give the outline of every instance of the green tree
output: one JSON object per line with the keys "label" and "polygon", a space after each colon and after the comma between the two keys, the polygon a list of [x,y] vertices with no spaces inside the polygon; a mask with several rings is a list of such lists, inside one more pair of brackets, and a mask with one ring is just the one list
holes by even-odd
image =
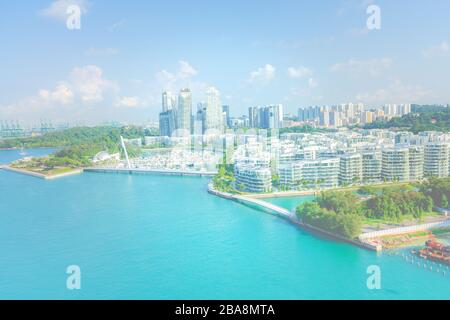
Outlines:
{"label": "green tree", "polygon": [[448,199],[446,195],[444,194],[442,194],[440,204],[441,208],[448,208]]}

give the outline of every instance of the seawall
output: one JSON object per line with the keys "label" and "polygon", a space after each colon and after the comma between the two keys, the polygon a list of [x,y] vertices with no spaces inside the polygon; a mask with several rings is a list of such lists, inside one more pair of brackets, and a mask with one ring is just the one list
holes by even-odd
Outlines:
{"label": "seawall", "polygon": [[209,177],[214,176],[217,172],[200,172],[188,171],[166,170],[144,169],[139,169],[131,168],[133,169],[121,168],[85,168],[84,171],[86,172],[107,173],[130,174],[155,174],[164,175],[187,176],[202,176]]}
{"label": "seawall", "polygon": [[49,175],[45,175],[40,173],[21,169],[15,168],[12,167],[7,165],[2,165],[4,166],[0,166],[0,169],[16,173],[30,176],[46,180],[51,180],[82,173],[84,169],[75,169],[71,171],[58,174]]}

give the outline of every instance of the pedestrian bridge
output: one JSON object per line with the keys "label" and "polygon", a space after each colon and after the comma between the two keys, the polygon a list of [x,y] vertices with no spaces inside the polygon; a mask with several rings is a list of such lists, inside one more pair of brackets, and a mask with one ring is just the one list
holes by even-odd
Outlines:
{"label": "pedestrian bridge", "polygon": [[261,207],[271,212],[281,216],[290,220],[297,220],[295,213],[286,209],[265,201],[260,200],[239,195],[233,195],[233,198],[237,201],[242,203],[246,205],[253,205],[259,207]]}

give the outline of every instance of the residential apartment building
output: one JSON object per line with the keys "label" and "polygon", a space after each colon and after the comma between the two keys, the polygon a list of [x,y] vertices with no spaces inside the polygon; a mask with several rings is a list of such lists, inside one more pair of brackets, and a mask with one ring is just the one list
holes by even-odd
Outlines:
{"label": "residential apartment building", "polygon": [[440,178],[449,176],[449,147],[448,143],[444,142],[430,142],[425,145],[424,156],[424,175],[429,176],[440,177]]}
{"label": "residential apartment building", "polygon": [[397,146],[395,147],[390,147],[382,149],[382,179],[386,181],[408,181],[410,177],[409,162],[409,151],[408,147]]}
{"label": "residential apartment building", "polygon": [[362,155],[358,153],[353,154],[345,154],[340,157],[339,183],[342,185],[351,185],[361,183],[363,178]]}
{"label": "residential apartment building", "polygon": [[381,181],[381,152],[375,151],[367,151],[362,153],[362,179],[363,183],[375,183]]}
{"label": "residential apartment building", "polygon": [[411,145],[413,146],[409,146],[409,167],[410,175],[409,180],[414,181],[422,180],[424,176],[424,150],[423,146],[417,145]]}

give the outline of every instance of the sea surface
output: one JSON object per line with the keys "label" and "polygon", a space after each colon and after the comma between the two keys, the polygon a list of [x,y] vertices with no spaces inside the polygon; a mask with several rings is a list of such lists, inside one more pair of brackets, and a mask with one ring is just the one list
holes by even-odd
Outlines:
{"label": "sea surface", "polygon": [[[423,261],[411,263],[402,256],[407,250],[379,254],[310,233],[278,217],[207,194],[207,178],[166,176],[87,173],[49,181],[0,170],[0,299],[433,299],[450,299],[450,277],[448,269],[427,264],[424,270]],[[81,271],[81,290],[70,290],[66,288],[67,268],[71,265],[78,265]],[[379,266],[381,273],[381,290],[367,288],[367,268],[373,265]],[[290,209],[312,197],[275,199],[269,200]],[[0,163],[8,162],[21,157],[18,150],[0,151]],[[26,150],[31,155],[42,154],[40,150]]]}

